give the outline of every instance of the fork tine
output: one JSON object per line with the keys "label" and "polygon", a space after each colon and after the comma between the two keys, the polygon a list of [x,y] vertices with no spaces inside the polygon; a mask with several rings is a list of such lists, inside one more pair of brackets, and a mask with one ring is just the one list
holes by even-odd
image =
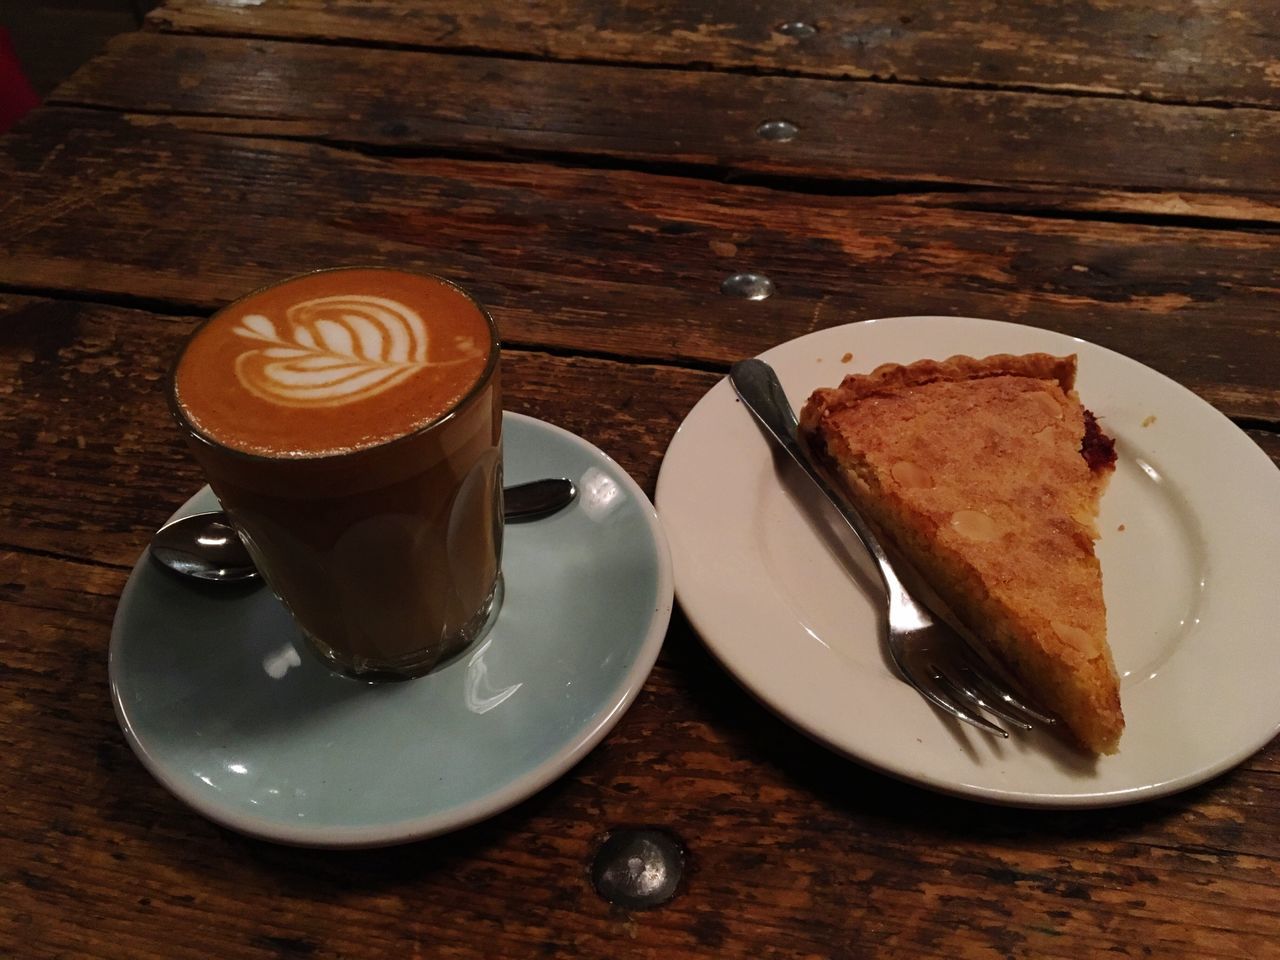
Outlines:
{"label": "fork tine", "polygon": [[[1004,729],[989,721],[979,713],[967,709],[959,702],[967,699],[954,682],[950,681],[936,665],[936,658],[930,647],[912,646],[903,642],[906,638],[902,636],[895,637],[891,629],[888,642],[889,651],[902,679],[933,705],[945,713],[986,733],[1005,738],[1010,735]],[[930,616],[909,599],[919,620],[934,626]]]}
{"label": "fork tine", "polygon": [[967,682],[954,680],[967,698],[1005,721],[1026,730],[1032,729],[1036,724],[1053,726],[1057,721],[1055,717],[1024,699],[1005,666],[992,656],[968,628],[953,619],[935,618],[934,623],[952,631],[955,642],[948,647],[952,664],[967,678]]}
{"label": "fork tine", "polygon": [[[971,664],[965,664],[963,668],[975,689],[989,705],[987,709],[999,716],[1029,730],[1035,724],[1051,725],[1056,722],[1056,718],[1025,702],[1008,689],[996,683],[986,671],[987,665],[983,664],[982,668],[976,670]],[[1010,719],[1006,714],[1011,715],[1017,719]]]}
{"label": "fork tine", "polygon": [[967,711],[956,698],[966,699],[961,689],[945,675],[930,664],[928,671],[931,683],[922,683],[910,670],[903,670],[904,674],[921,695],[946,713],[987,733],[1007,739],[1009,735],[1007,731],[989,721],[979,713]]}
{"label": "fork tine", "polygon": [[1005,694],[1001,691],[986,677],[967,664],[962,664],[960,668],[960,676],[944,675],[939,670],[939,680],[950,684],[958,694],[979,708],[992,714],[1001,720],[1025,731],[1032,729],[1033,724],[1024,716],[1014,710],[1005,699]]}

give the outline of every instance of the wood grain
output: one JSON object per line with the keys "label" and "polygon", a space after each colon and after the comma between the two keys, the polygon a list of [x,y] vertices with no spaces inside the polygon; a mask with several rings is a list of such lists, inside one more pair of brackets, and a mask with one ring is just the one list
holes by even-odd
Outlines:
{"label": "wood grain", "polygon": [[[1267,234],[1033,218],[938,208],[874,197],[819,197],[632,172],[457,160],[376,158],[314,145],[230,138],[148,127],[144,137],[124,118],[100,113],[47,110],[4,142],[0,168],[16,188],[0,206],[0,284],[30,291],[56,290],[208,310],[274,278],[338,262],[373,262],[427,269],[462,281],[494,310],[506,341],[515,346],[724,369],[729,362],[816,329],[873,317],[918,314],[988,316],[1058,330],[1111,347],[1179,380],[1233,416],[1280,423],[1280,342],[1274,294],[1280,252]],[[721,279],[742,268],[767,271],[780,292],[758,304],[720,295]]]}
{"label": "wood grain", "polygon": [[[784,0],[706,0],[692,5],[659,0],[606,5],[585,0],[538,0],[500,8],[484,4],[469,6],[434,0],[278,0],[263,5],[230,0],[170,0],[151,15],[151,26],[164,30],[306,40],[323,39],[563,60],[616,61],[723,70],[795,73],[838,78],[876,78],[901,82],[1012,87],[1167,100],[1277,106],[1280,89],[1280,54],[1266,5],[1191,5],[1173,0],[1150,2],[994,3],[982,0],[846,3],[818,0],[800,5]],[[778,28],[797,19],[818,28],[810,37],[791,37]]]}
{"label": "wood grain", "polygon": [[[1231,110],[1104,99],[878,84],[455,56],[405,51],[139,33],[123,35],[58,91],[57,101],[135,112],[229,118],[235,132],[394,147],[398,151],[521,153],[708,168],[714,171],[824,180],[1033,186],[1066,185],[1124,190],[1277,196],[1274,156],[1280,155],[1280,113],[1239,107]],[[800,128],[792,142],[767,142],[755,134],[760,122],[784,119]]]}
{"label": "wood grain", "polygon": [[[805,176],[794,160],[790,172],[775,174],[732,171],[723,167],[637,162],[626,165],[653,173],[819,195],[892,197],[896,202],[957,209],[1059,219],[1090,220],[1272,233],[1280,222],[1280,194],[1121,189],[1106,187],[1080,187],[1029,182],[988,187],[971,184],[900,180],[874,181]],[[338,148],[402,159],[446,153],[445,149],[407,143],[382,145],[332,139],[306,121],[187,114],[126,112],[125,117],[137,128],[155,127],[229,136],[328,143]],[[588,153],[549,153],[504,151],[512,157],[563,165],[614,168],[620,161]],[[504,150],[472,148],[458,152],[479,160],[503,158]],[[54,101],[74,107],[71,101]]]}
{"label": "wood grain", "polygon": [[[1272,230],[1280,223],[1280,204],[1267,195],[1240,196],[1231,194],[1155,191],[1130,191],[1109,189],[1064,187],[1020,190],[985,190],[977,189],[911,194],[908,190],[894,194],[899,201],[988,212],[1003,212],[1017,215],[1075,219],[1096,219],[1143,223],[1155,226],[1191,226],[1209,229]],[[198,122],[187,117],[177,121],[187,128],[198,128]]]}

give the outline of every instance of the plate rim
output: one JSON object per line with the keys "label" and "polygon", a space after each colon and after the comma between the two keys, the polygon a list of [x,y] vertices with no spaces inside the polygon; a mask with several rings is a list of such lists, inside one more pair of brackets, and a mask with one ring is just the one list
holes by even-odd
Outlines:
{"label": "plate rim", "polygon": [[[653,607],[643,629],[637,630],[632,663],[614,687],[601,697],[597,709],[569,735],[555,752],[535,767],[468,802],[418,817],[403,818],[386,823],[345,826],[307,824],[300,826],[252,817],[248,813],[211,802],[207,793],[192,786],[187,778],[174,774],[139,735],[122,700],[119,649],[124,642],[123,612],[144,587],[139,571],[150,562],[145,548],[132,568],[113,615],[108,651],[108,680],[115,719],[135,755],[150,775],[181,802],[211,822],[254,838],[291,846],[325,849],[364,849],[420,841],[462,829],[507,811],[561,778],[601,743],[635,702],[653,669],[667,633],[674,606],[674,572],[669,543],[656,508],[633,477],[620,464],[589,441],[560,426],[523,414],[504,410],[504,432],[513,422],[535,433],[546,430],[584,451],[597,465],[606,464],[612,477],[629,491],[649,535],[642,543],[651,551],[657,579]],[[174,518],[190,511],[194,503],[211,492],[206,484],[174,511]]]}
{"label": "plate rim", "polygon": [[[1111,807],[1140,802],[1194,787],[1230,769],[1261,749],[1280,732],[1280,713],[1271,719],[1269,727],[1258,724],[1255,733],[1215,759],[1178,774],[1122,788],[1090,789],[1087,783],[1079,791],[1003,789],[991,783],[975,763],[973,776],[965,778],[932,775],[927,769],[908,769],[908,764],[887,762],[882,757],[850,744],[848,737],[835,738],[796,712],[787,695],[747,674],[731,646],[716,636],[698,602],[691,599],[691,577],[680,573],[691,561],[681,555],[685,545],[670,516],[676,459],[686,454],[682,446],[700,419],[724,415],[715,406],[734,396],[726,378],[717,382],[692,408],[673,437],[658,478],[655,502],[673,532],[672,547],[676,573],[676,596],[685,615],[717,662],[753,697],[794,728],[839,755],[889,776],[943,794],[1004,806],[1057,809]],[[1176,391],[1180,402],[1191,401],[1245,441],[1248,437],[1220,411],[1175,380],[1117,351],[1069,334],[1033,326],[983,318],[934,315],[907,315],[860,320],[821,329],[775,345],[757,355],[762,359],[775,362],[803,351],[807,343],[822,341],[847,332],[850,349],[857,350],[857,330],[875,326],[955,324],[973,324],[992,332],[1005,327],[1044,342],[1046,346],[1025,349],[1054,349],[1047,344],[1056,343],[1073,352],[1096,351],[1160,381],[1164,389]],[[1256,444],[1249,443],[1261,472],[1264,465],[1274,471],[1276,466]],[[1280,471],[1265,474],[1268,482],[1280,488]],[[935,353],[965,352],[936,348]],[[883,343],[872,351],[886,352]]]}

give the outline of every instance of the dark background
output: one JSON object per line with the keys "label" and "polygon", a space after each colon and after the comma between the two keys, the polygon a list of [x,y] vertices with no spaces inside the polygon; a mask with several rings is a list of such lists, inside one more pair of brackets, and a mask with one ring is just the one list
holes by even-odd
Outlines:
{"label": "dark background", "polygon": [[37,93],[43,97],[97,52],[111,36],[137,29],[146,13],[155,6],[156,0],[0,0],[0,27],[8,30],[14,49],[26,76]]}

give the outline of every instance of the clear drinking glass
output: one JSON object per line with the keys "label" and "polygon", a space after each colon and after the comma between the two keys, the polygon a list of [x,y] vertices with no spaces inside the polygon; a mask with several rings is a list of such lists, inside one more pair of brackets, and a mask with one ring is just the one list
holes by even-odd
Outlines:
{"label": "clear drinking glass", "polygon": [[[343,268],[301,275],[255,292],[219,311],[193,334],[174,368],[169,393],[172,410],[198,463],[267,582],[319,654],[337,670],[366,679],[410,678],[424,674],[484,632],[501,603],[502,493],[500,354],[496,327],[485,309],[459,287],[438,277],[373,268]],[[331,379],[354,369],[341,389],[361,394],[315,413],[312,374],[318,369]],[[479,373],[444,405],[432,389],[440,371],[465,364]],[[463,315],[484,340],[438,328],[439,316]],[[406,416],[411,428],[376,437],[379,426]],[[251,450],[255,433],[272,434],[275,451]],[[317,434],[365,436],[338,449]],[[273,389],[288,400],[272,408]],[[463,361],[450,360],[448,350],[462,351]],[[360,385],[377,380],[373,394]]]}

